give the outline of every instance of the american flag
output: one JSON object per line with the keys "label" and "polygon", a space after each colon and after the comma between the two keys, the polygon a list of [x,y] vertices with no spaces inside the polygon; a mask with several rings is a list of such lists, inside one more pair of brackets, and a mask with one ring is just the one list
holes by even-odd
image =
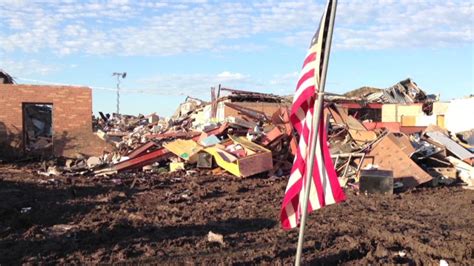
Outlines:
{"label": "american flag", "polygon": [[[297,227],[300,223],[305,188],[307,181],[306,169],[309,156],[312,139],[312,122],[315,109],[314,105],[319,87],[323,62],[329,23],[329,19],[331,12],[332,0],[330,0],[322,17],[320,25],[313,38],[307,55],[304,61],[301,73],[299,78],[297,84],[290,116],[290,121],[299,135],[299,141],[298,150],[295,156],[294,162],[282,205],[281,214],[281,223],[283,228],[286,229]],[[345,200],[345,195],[339,184],[337,177],[327,144],[327,134],[323,116],[315,119],[321,119],[316,146],[313,168],[313,172],[309,199],[308,202],[308,212],[321,208],[327,205],[339,202]]]}

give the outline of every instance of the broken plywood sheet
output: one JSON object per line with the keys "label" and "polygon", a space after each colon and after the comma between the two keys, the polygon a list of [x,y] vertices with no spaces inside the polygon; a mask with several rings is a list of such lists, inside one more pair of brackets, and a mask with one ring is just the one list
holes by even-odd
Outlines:
{"label": "broken plywood sheet", "polygon": [[373,131],[362,130],[358,130],[348,129],[349,133],[352,138],[358,145],[362,145],[368,142],[370,142],[376,139],[377,137],[376,133]]}
{"label": "broken plywood sheet", "polygon": [[351,129],[359,131],[365,131],[367,130],[362,123],[353,117],[349,115],[340,107],[336,105],[333,106],[335,107],[330,107],[329,110],[333,118],[336,122],[338,124],[345,124],[347,125],[349,129]]}
{"label": "broken plywood sheet", "polygon": [[415,151],[416,151],[412,144],[411,143],[409,138],[405,135],[401,133],[391,133],[393,134],[388,134],[386,137],[390,139],[395,143],[397,144],[398,148],[402,151],[410,158]]}
{"label": "broken plywood sheet", "polygon": [[202,150],[203,148],[194,141],[192,140],[185,140],[179,139],[165,144],[164,147],[171,152],[183,159],[191,163],[193,163],[197,162],[197,156],[198,152]]}
{"label": "broken plywood sheet", "polygon": [[389,133],[379,141],[365,158],[363,164],[365,168],[368,164],[377,165],[379,169],[389,170],[393,171],[393,178],[397,181],[401,181],[406,188],[411,188],[424,183],[431,181],[432,177],[422,169],[410,158],[410,154],[415,150],[411,145],[407,136],[399,133]]}
{"label": "broken plywood sheet", "polygon": [[337,106],[329,108],[330,113],[337,124],[342,124],[347,126],[350,135],[355,142],[359,145],[361,145],[374,140],[378,137],[374,131],[369,131],[365,128],[363,124],[355,118],[349,115],[341,108]]}

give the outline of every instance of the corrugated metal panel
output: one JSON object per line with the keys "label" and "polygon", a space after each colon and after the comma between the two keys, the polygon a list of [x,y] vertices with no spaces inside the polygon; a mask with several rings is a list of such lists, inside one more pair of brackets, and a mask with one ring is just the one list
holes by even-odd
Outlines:
{"label": "corrugated metal panel", "polygon": [[427,132],[426,135],[427,135],[434,141],[445,146],[447,150],[448,150],[459,158],[459,159],[464,160],[472,158],[474,158],[474,154],[467,150],[447,136],[440,132],[434,131],[432,132]]}

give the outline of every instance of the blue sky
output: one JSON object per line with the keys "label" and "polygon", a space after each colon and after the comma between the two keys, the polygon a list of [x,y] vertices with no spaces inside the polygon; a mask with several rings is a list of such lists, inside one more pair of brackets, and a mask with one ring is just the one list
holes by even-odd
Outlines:
{"label": "blue sky", "polygon": [[[156,112],[167,117],[187,95],[204,99],[210,99],[210,87],[220,83],[226,87],[287,95],[293,92],[300,67],[310,41],[322,13],[325,1],[214,1],[208,0],[172,1],[132,1],[122,0],[100,1],[42,1],[0,0],[0,67],[16,77],[19,83],[44,83],[85,85],[93,87],[93,111],[113,112],[116,104],[114,72],[127,72],[128,76],[122,81],[121,112],[132,114]],[[341,93],[366,85],[384,88],[410,76],[427,92],[439,94],[444,101],[474,93],[473,48],[474,8],[471,1],[443,1],[339,0],[332,53],[328,72],[327,91]]]}

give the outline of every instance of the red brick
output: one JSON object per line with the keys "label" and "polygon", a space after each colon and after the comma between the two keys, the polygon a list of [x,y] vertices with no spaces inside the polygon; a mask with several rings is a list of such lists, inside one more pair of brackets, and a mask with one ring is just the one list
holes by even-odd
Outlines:
{"label": "red brick", "polygon": [[[77,153],[83,153],[87,155],[98,155],[109,146],[92,133],[92,92],[90,88],[84,87],[53,86],[31,85],[20,85],[0,84],[0,131],[4,126],[9,134],[7,137],[0,135],[0,155],[7,157],[18,156],[22,151],[23,147],[15,147],[17,151],[12,151],[11,143],[23,143],[21,131],[23,130],[22,107],[22,103],[48,103],[53,104],[53,132],[54,154],[57,156],[72,156]],[[9,149],[1,148],[6,145]],[[9,154],[5,154],[7,149]],[[66,143],[63,139],[67,139]]]}

